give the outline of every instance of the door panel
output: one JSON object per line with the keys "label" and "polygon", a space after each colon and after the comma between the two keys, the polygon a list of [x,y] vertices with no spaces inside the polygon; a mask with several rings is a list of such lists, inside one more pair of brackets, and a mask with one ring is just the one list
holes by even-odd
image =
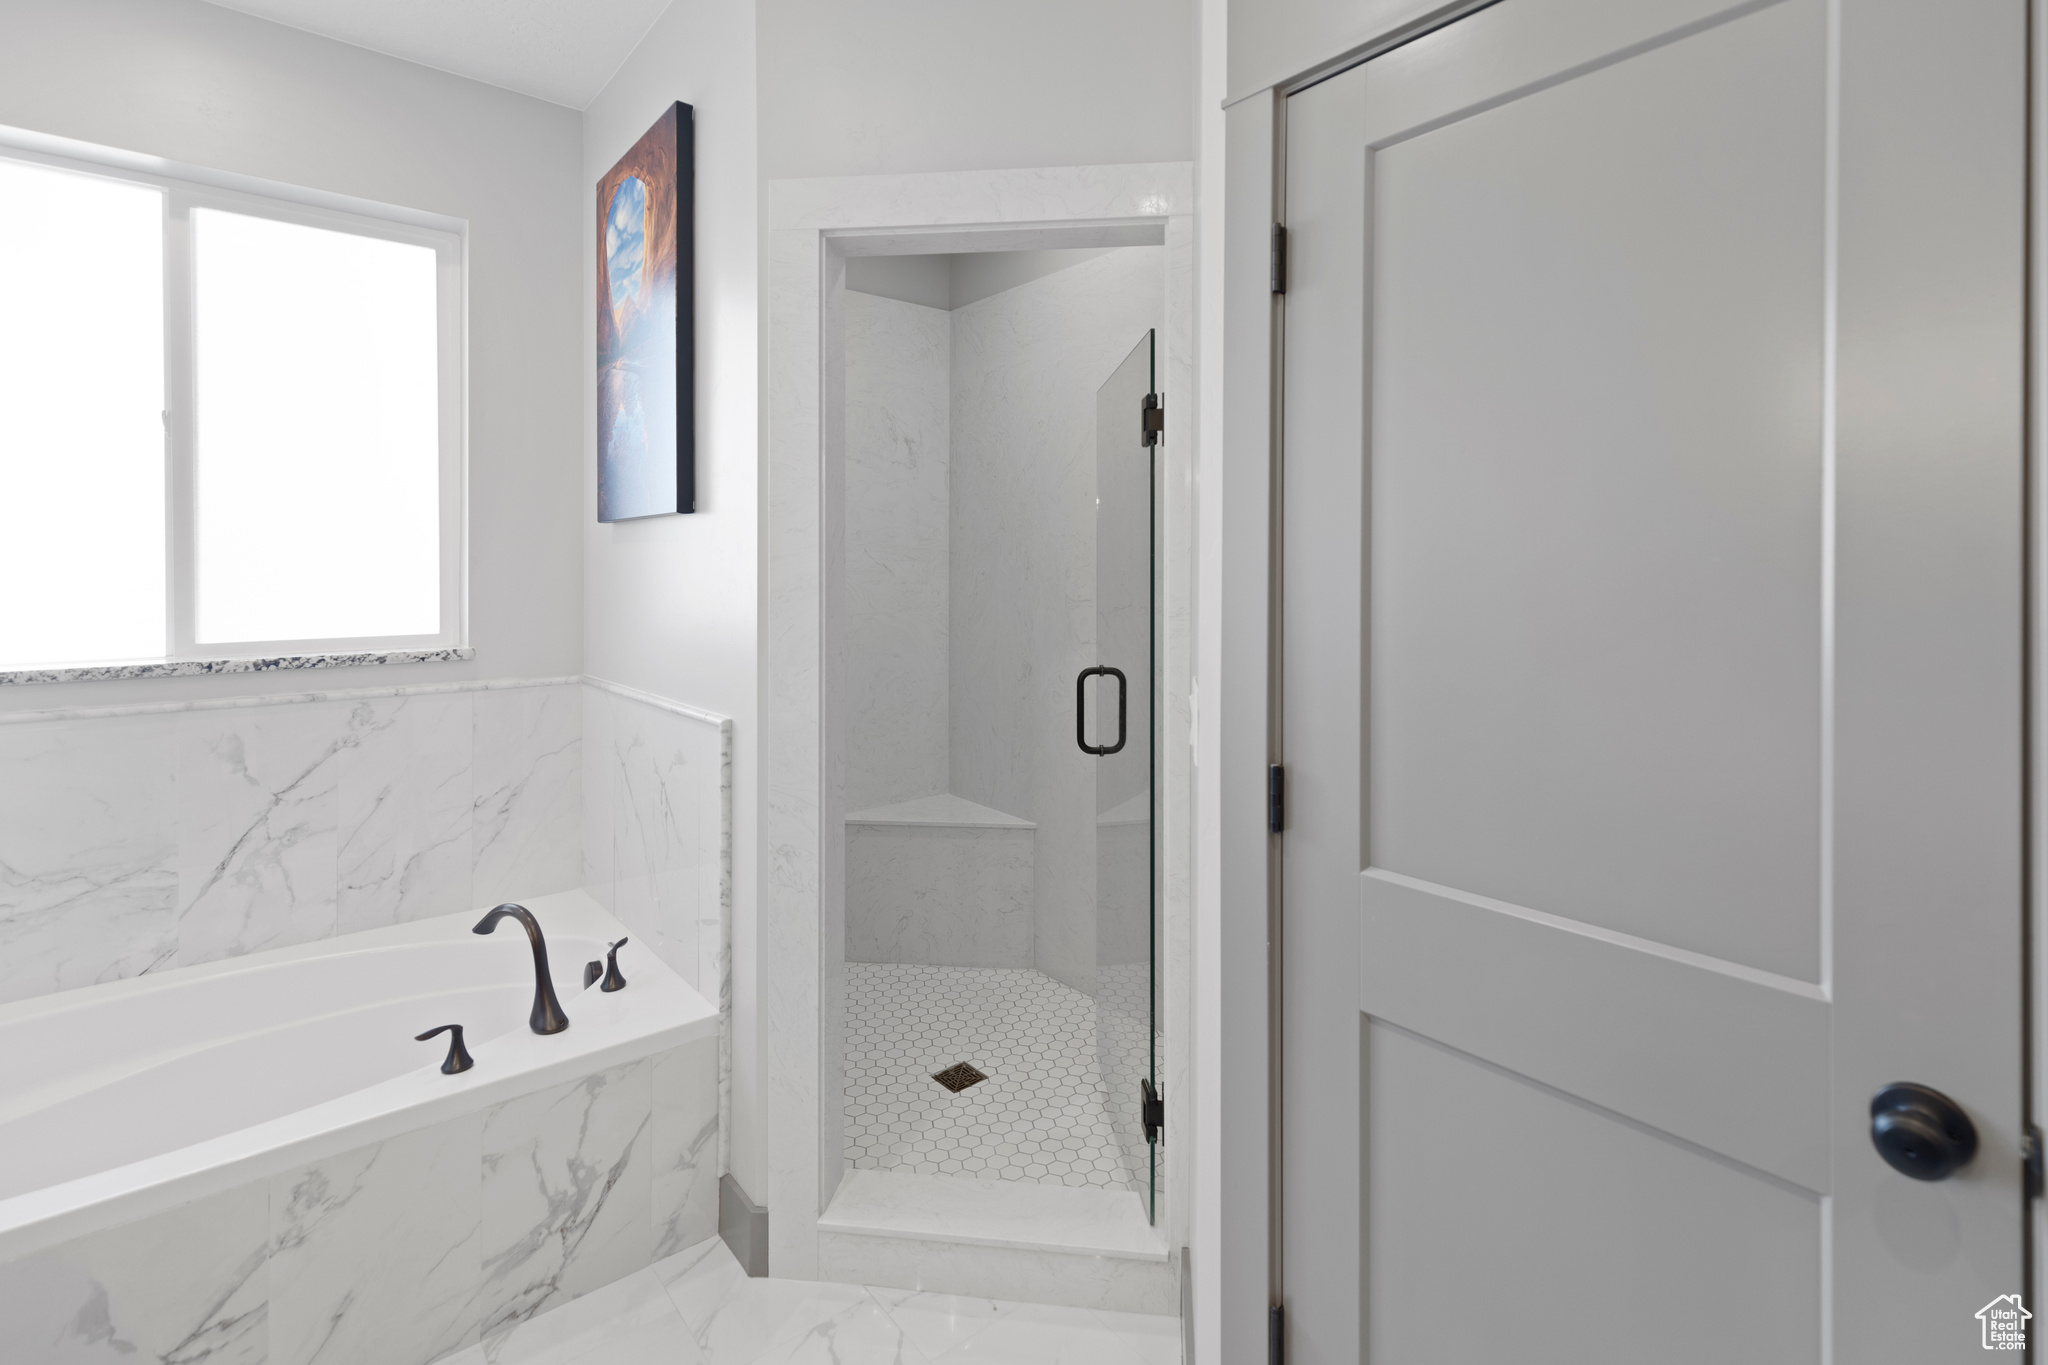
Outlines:
{"label": "door panel", "polygon": [[[1367,1104],[1376,1117],[1368,1178],[1375,1197],[1371,1258],[1376,1292],[1366,1359],[1402,1361],[1576,1360],[1587,1365],[1808,1363],[1817,1359],[1821,1223],[1819,1199],[1407,1033],[1374,1023],[1367,1039]],[[1589,1204],[1606,1212],[1597,1222],[1583,1215]]]}
{"label": "door panel", "polygon": [[1519,0],[1513,5],[1496,5],[1374,59],[1364,107],[1365,142],[1383,146],[1390,138],[1411,136],[1593,70],[1687,38],[1703,29],[1776,4],[1779,0]]}
{"label": "door panel", "polygon": [[[1861,4],[1848,7],[1841,30],[1835,657],[1834,910],[1837,1358],[1844,1361],[1983,1359],[1974,1330],[1960,1352],[1947,1325],[1958,1304],[2019,1289],[2020,997],[2022,402],[2025,6],[2003,2]],[[1984,1147],[1968,1172],[1940,1185],[1916,1185],[1871,1159],[1866,1102],[1885,1083],[1924,1080],[1970,1109]]]}
{"label": "door panel", "polygon": [[[2019,1288],[2021,324],[2025,8],[2020,0],[1782,0],[1769,4],[1506,0],[1288,100],[1279,755],[1289,774],[1289,826],[1281,841],[1281,1280],[1294,1362],[1645,1359],[1927,1361],[1975,1355],[1977,1307]],[[1940,1185],[1910,1181],[1883,1164],[1868,1139],[1870,1095],[1905,1078],[1945,1090],[1971,1114],[1983,1145],[1973,1165]]]}
{"label": "door panel", "polygon": [[[1826,1190],[1830,1163],[1827,1094],[1814,1084],[1829,1064],[1829,1008],[1821,990],[1661,949],[1659,945],[1587,932],[1584,926],[1372,869],[1361,885],[1360,1010],[1488,1060],[1813,1191]],[[1663,1084],[1672,1075],[1690,1078],[1686,1085]]]}
{"label": "door panel", "polygon": [[1819,948],[1821,389],[1824,305],[1824,10],[1786,3],[1375,151],[1369,163],[1375,346],[1373,376],[1369,860],[1374,866],[1804,980],[1817,981]]}

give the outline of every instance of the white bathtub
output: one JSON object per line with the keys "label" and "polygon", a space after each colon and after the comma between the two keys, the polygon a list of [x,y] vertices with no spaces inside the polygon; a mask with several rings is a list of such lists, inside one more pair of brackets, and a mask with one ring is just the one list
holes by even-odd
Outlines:
{"label": "white bathtub", "polygon": [[[489,1189],[502,1146],[524,1143],[516,1162],[557,1170],[533,1217],[602,1222],[607,1261],[586,1260],[584,1279],[645,1263],[663,1243],[659,1108],[685,1154],[691,1188],[666,1196],[690,1205],[689,1233],[702,1232],[716,1123],[718,1010],[635,941],[618,954],[628,988],[612,994],[582,987],[584,964],[628,932],[580,891],[527,900],[546,933],[554,985],[571,1027],[544,1037],[528,1030],[534,973],[528,937],[513,919],[478,937],[473,911],[0,1006],[0,1333],[30,1334],[50,1277],[104,1296],[109,1282],[195,1236],[219,1241],[217,1277],[261,1254],[268,1336],[260,1345],[273,1364],[302,1356],[288,1339],[295,1317],[330,1313],[325,1300],[286,1311],[280,1286],[321,1221],[328,1187],[346,1171],[427,1162],[381,1195],[406,1227],[361,1240],[470,1247],[510,1196]],[[359,1349],[396,1361],[462,1345],[545,1307],[516,1274],[494,1294],[449,1281],[446,1311],[392,1339],[392,1305],[364,1311]],[[351,1291],[392,1248],[333,1244],[327,1273]],[[140,1349],[209,1329],[173,1315],[160,1323],[132,1319],[113,1336]],[[475,1067],[452,1077],[439,1071],[448,1036],[417,1043],[413,1035],[446,1023],[463,1023]],[[204,1278],[189,1285],[130,1284],[131,1315],[156,1313],[150,1302],[207,1293]],[[556,1263],[531,1271],[551,1302],[594,1287]],[[459,1190],[443,1229],[414,1226],[442,1187]],[[408,1273],[393,1281],[390,1297],[399,1310],[432,1291]],[[506,1273],[482,1245],[457,1257],[482,1277]],[[616,1152],[587,1150],[598,1109],[616,1133]],[[261,1204],[258,1252],[219,1230],[239,1221],[252,1236]],[[9,1337],[7,1360],[37,1358]],[[562,1215],[562,1198],[583,1199],[589,1210]],[[593,1233],[582,1225],[571,1241],[580,1254]],[[336,1342],[323,1335],[317,1357],[330,1360]],[[351,1273],[348,1254],[374,1258]],[[442,1266],[446,1248],[421,1263]]]}

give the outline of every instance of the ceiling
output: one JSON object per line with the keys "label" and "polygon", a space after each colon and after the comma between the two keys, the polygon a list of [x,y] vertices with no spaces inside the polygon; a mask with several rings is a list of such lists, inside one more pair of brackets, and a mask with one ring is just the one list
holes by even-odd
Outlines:
{"label": "ceiling", "polygon": [[597,95],[668,4],[670,0],[210,0],[230,9],[581,110]]}

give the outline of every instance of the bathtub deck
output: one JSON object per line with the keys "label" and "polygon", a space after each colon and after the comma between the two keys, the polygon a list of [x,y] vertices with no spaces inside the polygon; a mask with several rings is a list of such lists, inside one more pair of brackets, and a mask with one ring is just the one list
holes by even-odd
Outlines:
{"label": "bathtub deck", "polygon": [[443,1358],[439,1365],[1053,1365],[1179,1365],[1181,1325],[1177,1318],[1033,1305],[810,1281],[747,1278],[722,1241],[715,1238],[523,1324],[509,1334]]}

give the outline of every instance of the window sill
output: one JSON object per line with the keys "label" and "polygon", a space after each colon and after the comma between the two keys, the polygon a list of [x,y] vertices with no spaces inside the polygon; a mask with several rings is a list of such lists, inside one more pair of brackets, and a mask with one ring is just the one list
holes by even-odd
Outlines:
{"label": "window sill", "polygon": [[0,686],[30,684],[263,672],[282,672],[373,665],[467,661],[475,658],[473,647],[454,647],[428,650],[407,650],[246,658],[200,659],[144,663],[95,665],[44,669],[0,670]]}

